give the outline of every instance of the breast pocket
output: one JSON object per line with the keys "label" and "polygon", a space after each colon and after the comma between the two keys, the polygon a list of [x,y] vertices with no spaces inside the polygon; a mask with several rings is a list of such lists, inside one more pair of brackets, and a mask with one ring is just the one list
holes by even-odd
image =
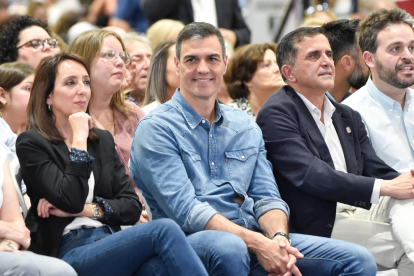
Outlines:
{"label": "breast pocket", "polygon": [[204,174],[201,160],[201,156],[193,150],[192,149],[184,148],[183,146],[182,151],[182,157],[183,163],[186,169],[187,174],[194,187],[196,195],[201,195],[205,190],[205,181],[203,181],[202,177]]}
{"label": "breast pocket", "polygon": [[256,163],[258,152],[258,148],[253,147],[245,149],[230,151],[225,151],[226,162],[231,179],[231,183],[236,186],[242,188],[246,193],[250,184]]}

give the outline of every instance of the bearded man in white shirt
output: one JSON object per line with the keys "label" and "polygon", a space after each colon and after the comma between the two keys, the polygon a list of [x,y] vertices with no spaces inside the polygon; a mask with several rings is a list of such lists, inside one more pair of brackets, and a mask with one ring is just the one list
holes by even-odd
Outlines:
{"label": "bearded man in white shirt", "polygon": [[[365,85],[346,100],[342,102],[359,112],[365,125],[369,139],[377,155],[386,163],[400,173],[409,172],[414,166],[414,106],[410,106],[414,99],[414,91],[407,87],[414,85],[414,45],[413,18],[403,10],[398,9],[388,10],[382,9],[373,12],[361,23],[358,35],[359,43],[365,62],[371,71],[371,76]],[[339,215],[343,215],[346,211],[353,219],[380,222],[370,230],[384,229],[383,233],[393,240],[401,243],[404,254],[402,260],[394,260],[401,253],[401,247],[389,253],[386,248],[393,248],[389,245],[381,243],[385,240],[377,235],[379,241],[373,244],[378,252],[376,262],[388,267],[394,262],[398,263],[398,275],[413,275],[414,265],[414,236],[412,232],[414,228],[414,205],[413,200],[398,200],[387,197],[381,197],[378,205],[374,206],[369,211],[358,208],[352,212],[345,210]],[[352,241],[355,237],[349,237],[349,230],[355,226],[351,219],[344,223],[340,228],[334,228],[333,237]],[[375,237],[368,237],[374,232],[366,232],[367,237],[372,241]],[[391,234],[386,231],[388,222],[391,226]],[[406,238],[402,241],[397,238],[402,235]]]}

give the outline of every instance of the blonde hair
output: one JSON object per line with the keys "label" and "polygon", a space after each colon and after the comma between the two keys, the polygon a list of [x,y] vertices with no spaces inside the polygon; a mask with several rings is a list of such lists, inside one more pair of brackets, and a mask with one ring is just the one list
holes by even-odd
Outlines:
{"label": "blonde hair", "polygon": [[147,36],[150,41],[154,51],[155,49],[161,42],[172,39],[175,39],[178,34],[185,26],[182,22],[174,20],[168,19],[161,19],[149,27],[147,31]]}
{"label": "blonde hair", "polygon": [[[98,29],[85,32],[76,37],[74,41],[70,45],[69,52],[76,54],[82,57],[85,61],[88,70],[91,71],[91,65],[93,61],[98,55],[105,37],[111,35],[118,39],[122,46],[123,51],[127,51],[126,50],[125,46],[120,36],[116,33],[112,31],[102,29]],[[127,111],[128,112],[133,112],[133,110],[128,109],[124,103],[124,93],[122,85],[119,90],[111,97],[110,107],[117,110],[129,118]],[[91,101],[93,100],[93,86],[91,83],[92,92]]]}

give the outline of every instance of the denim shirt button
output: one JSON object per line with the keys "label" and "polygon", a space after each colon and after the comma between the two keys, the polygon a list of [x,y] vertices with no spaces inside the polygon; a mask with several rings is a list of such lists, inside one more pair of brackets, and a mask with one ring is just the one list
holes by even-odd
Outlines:
{"label": "denim shirt button", "polygon": [[243,159],[246,157],[242,156],[240,157]]}
{"label": "denim shirt button", "polygon": [[214,162],[210,163],[214,166]]}
{"label": "denim shirt button", "polygon": [[205,123],[205,120],[202,120],[202,123]]}

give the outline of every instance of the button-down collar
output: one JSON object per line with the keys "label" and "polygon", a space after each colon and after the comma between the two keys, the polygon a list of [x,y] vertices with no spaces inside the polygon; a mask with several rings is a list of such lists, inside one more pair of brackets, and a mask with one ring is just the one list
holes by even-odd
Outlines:
{"label": "button-down collar", "polygon": [[[208,123],[208,120],[199,115],[188,103],[182,96],[178,87],[172,98],[172,100],[177,107],[180,111],[187,122],[187,123],[191,128],[192,129],[196,128],[200,123],[204,123],[202,124]],[[218,122],[222,117],[222,113],[220,109],[217,99],[215,101],[215,112],[216,114],[214,122]]]}

